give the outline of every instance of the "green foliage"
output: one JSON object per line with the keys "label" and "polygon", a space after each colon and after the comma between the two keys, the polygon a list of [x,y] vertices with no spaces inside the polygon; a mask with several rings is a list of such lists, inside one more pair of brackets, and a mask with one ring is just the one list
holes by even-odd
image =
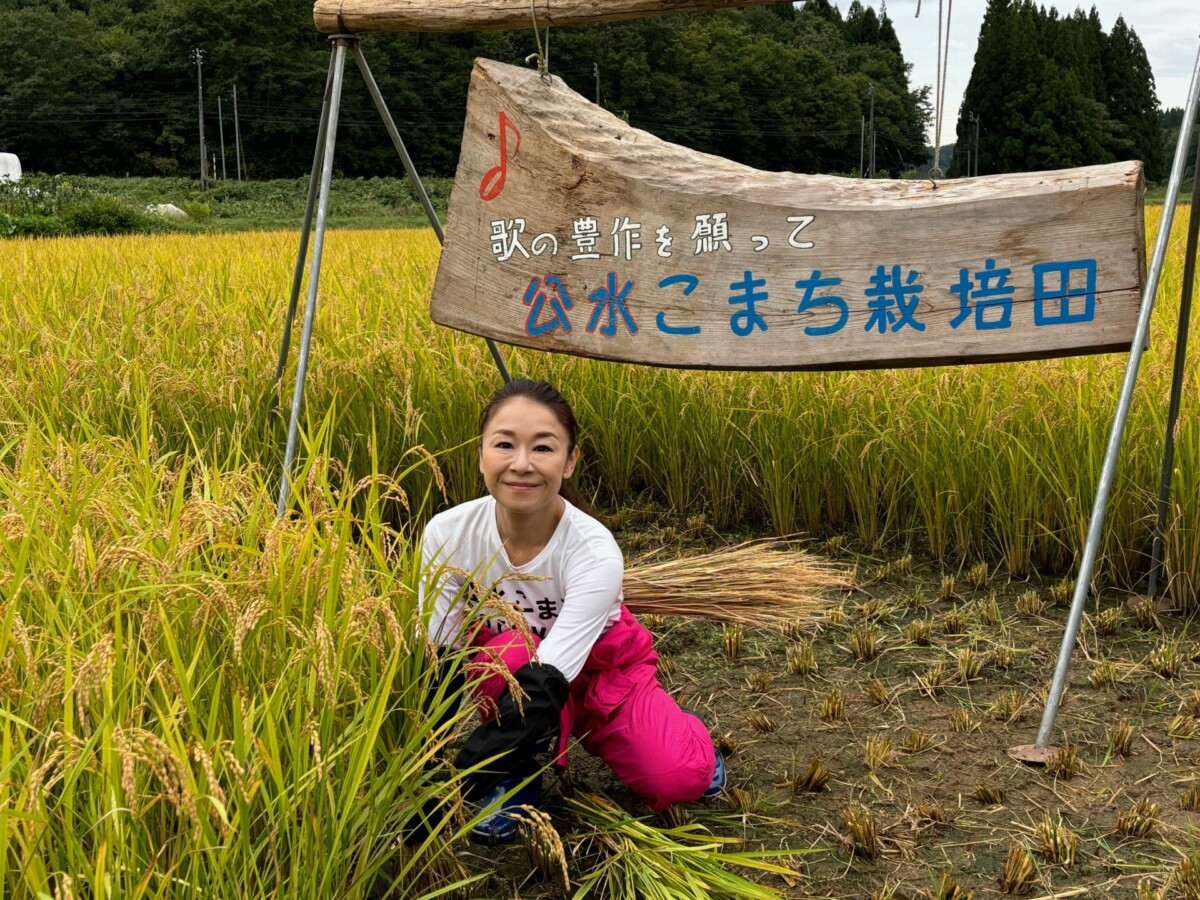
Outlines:
{"label": "green foliage", "polygon": [[[327,41],[312,28],[311,6],[277,0],[203,0],[197,3],[128,4],[125,0],[91,0],[85,9],[0,0],[0,59],[5,59],[5,87],[0,96],[0,145],[22,156],[26,170],[195,177],[199,169],[194,48],[204,48],[207,152],[218,153],[216,98],[222,96],[228,172],[233,173],[232,87],[236,84],[248,175],[257,178],[294,177],[309,170],[329,55]],[[888,16],[856,4],[845,22],[834,8],[779,6],[675,16],[554,31],[551,69],[589,99],[597,94],[593,66],[600,67],[600,104],[635,125],[670,140],[762,168],[847,173],[858,169],[859,120],[868,101],[868,82],[875,82],[881,166],[896,175],[923,157],[924,92],[910,89],[906,66]],[[420,172],[450,177],[456,169],[472,62],[480,55],[519,65],[536,48],[530,31],[457,35],[405,34],[373,36],[363,49]],[[351,67],[343,100],[337,157],[339,175],[403,176],[403,169],[368,96]]]}
{"label": "green foliage", "polygon": [[61,212],[62,221],[70,233],[82,235],[92,234],[107,235],[129,234],[154,230],[149,216],[124,204],[115,198],[101,196],[67,206]]}
{"label": "green foliage", "polygon": [[67,228],[58,217],[34,214],[30,215],[17,216],[0,213],[0,237],[45,237],[62,235],[67,233]]}
{"label": "green foliage", "polygon": [[[1144,161],[1147,180],[1157,181],[1165,177],[1157,102],[1152,74],[1142,46],[1135,33],[1119,17],[1110,35],[1104,35],[1096,9],[1061,18],[1028,0],[989,0],[972,70],[958,122],[959,147],[969,145],[976,131],[971,115],[980,117],[978,170],[980,174],[1060,168],[1136,159]],[[949,175],[966,175],[969,153],[955,154]]]}
{"label": "green foliage", "polygon": [[198,202],[184,202],[179,206],[188,216],[192,221],[199,222],[206,222],[211,218],[212,212],[211,208],[208,203]]}

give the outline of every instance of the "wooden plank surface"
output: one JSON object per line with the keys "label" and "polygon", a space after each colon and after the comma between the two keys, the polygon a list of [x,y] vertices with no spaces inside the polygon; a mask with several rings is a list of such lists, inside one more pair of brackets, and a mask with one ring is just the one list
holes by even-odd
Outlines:
{"label": "wooden plank surface", "polygon": [[317,29],[324,33],[406,32],[468,32],[532,28],[535,14],[539,27],[602,23],[667,14],[776,3],[783,0],[601,0],[456,0],[317,0],[314,6],[314,19]]}
{"label": "wooden plank surface", "polygon": [[511,344],[598,358],[676,367],[743,369],[841,369],[981,362],[1128,349],[1146,273],[1140,162],[940,182],[873,180],[763,172],[671,144],[631,127],[571,91],[560,80],[544,81],[533,71],[479,59],[473,73],[464,139],[431,306],[434,322]]}

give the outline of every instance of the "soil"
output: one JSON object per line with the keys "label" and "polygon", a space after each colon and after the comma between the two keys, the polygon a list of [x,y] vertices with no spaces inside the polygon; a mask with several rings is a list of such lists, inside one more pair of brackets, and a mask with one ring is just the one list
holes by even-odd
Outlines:
{"label": "soil", "polygon": [[[678,700],[701,713],[727,759],[729,787],[723,798],[677,810],[672,821],[697,820],[719,834],[744,838],[751,847],[816,850],[790,861],[803,873],[798,880],[740,872],[789,897],[878,898],[952,897],[952,881],[977,898],[1000,895],[1010,847],[1025,847],[1037,872],[1016,891],[1036,898],[1186,896],[1176,882],[1180,860],[1200,846],[1200,812],[1182,808],[1184,791],[1200,784],[1200,651],[1193,618],[1165,611],[1139,618],[1130,607],[1142,599],[1110,588],[1089,602],[1055,731],[1055,744],[1069,748],[1059,761],[1077,760],[1076,773],[1026,765],[1009,757],[1008,748],[1034,742],[1071,600],[1060,578],[1011,579],[973,561],[953,564],[913,559],[907,552],[867,553],[836,537],[810,546],[857,571],[859,588],[832,598],[823,614],[786,631],[747,628],[735,654],[720,623],[652,617],[663,682]],[[577,883],[573,850],[585,837],[563,812],[562,793],[580,789],[604,794],[635,815],[653,816],[599,761],[574,744],[566,781],[547,778],[546,808],[562,836]],[[469,872],[492,872],[471,896],[532,898],[562,895],[536,871],[520,843],[497,851],[464,845],[458,856]],[[630,557],[649,550],[675,555],[728,542],[694,520],[671,527],[648,527],[647,521],[667,521],[661,510],[626,517],[617,535]],[[1068,866],[1046,859],[1039,830],[1047,813],[1079,838],[1074,863]],[[856,803],[871,813],[879,842],[874,859],[849,834],[846,812]],[[794,784],[816,757],[833,775],[822,790],[810,793]],[[810,640],[818,670],[806,675],[790,671],[789,651]],[[1110,751],[1110,729],[1125,719],[1134,731],[1128,757]],[[821,708],[839,690],[844,700],[844,719],[821,719]],[[930,622],[928,644],[908,630],[918,618]],[[1137,820],[1128,811],[1142,800],[1158,807]],[[882,757],[871,767],[865,760],[869,740]],[[1165,645],[1172,648],[1156,667],[1150,655]],[[863,658],[872,633],[877,643],[875,658]],[[959,663],[980,669],[964,682]],[[1178,674],[1170,674],[1170,653],[1180,662]]]}

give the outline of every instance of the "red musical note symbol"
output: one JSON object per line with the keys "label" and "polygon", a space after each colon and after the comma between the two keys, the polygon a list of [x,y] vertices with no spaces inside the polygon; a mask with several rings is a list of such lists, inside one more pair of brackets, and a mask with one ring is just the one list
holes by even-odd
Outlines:
{"label": "red musical note symbol", "polygon": [[507,130],[511,129],[516,137],[516,146],[513,150],[514,157],[519,150],[521,141],[521,134],[519,130],[509,119],[504,111],[499,112],[499,137],[500,159],[499,165],[492,168],[487,172],[480,183],[479,194],[483,202],[489,202],[499,196],[506,183],[509,156],[507,140]]}

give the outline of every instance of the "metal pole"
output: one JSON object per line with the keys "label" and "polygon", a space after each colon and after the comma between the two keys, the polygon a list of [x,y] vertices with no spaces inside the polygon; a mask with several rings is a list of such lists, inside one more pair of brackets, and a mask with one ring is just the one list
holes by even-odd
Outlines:
{"label": "metal pole", "polygon": [[[444,244],[445,240],[444,232],[441,224],[398,130],[375,81],[359,46],[356,42],[353,46],[354,57],[371,96],[403,164],[415,192],[440,243]],[[485,341],[505,384],[512,380],[504,360],[496,343],[489,338]]]}
{"label": "metal pole", "polygon": [[318,133],[307,193],[306,204],[298,252],[294,270],[279,357],[268,411],[273,414],[278,407],[284,373],[290,350],[290,343],[303,275],[322,165],[323,153],[329,122],[330,100],[335,57],[331,56],[319,122]]}
{"label": "metal pole", "polygon": [[595,103],[599,106],[601,102],[601,94],[600,71],[598,63],[594,62],[594,73],[596,85],[596,98]]}
{"label": "metal pole", "polygon": [[235,82],[232,92],[234,111],[235,143],[235,153],[238,183],[242,181],[243,159],[243,155],[242,144],[240,136],[240,126],[238,113],[237,96],[237,86]]}
{"label": "metal pole", "polygon": [[[1152,559],[1149,577],[1148,594],[1152,597],[1158,596],[1158,582],[1164,554],[1164,534],[1170,494],[1175,444],[1175,430],[1180,410],[1182,387],[1185,372],[1193,290],[1196,268],[1198,239],[1200,239],[1200,154],[1193,173],[1193,189],[1190,209],[1172,382],[1166,426],[1156,521],[1152,549]],[[1200,148],[1200,135],[1196,144]]]}
{"label": "metal pole", "polygon": [[348,45],[356,45],[358,40],[356,36],[336,35],[331,38],[333,45],[333,75],[328,93],[329,110],[325,144],[322,154],[322,171],[305,314],[296,379],[292,399],[291,414],[276,516],[282,516],[286,511],[291,485],[291,468],[294,460],[313,325],[325,234],[339,110],[344,74],[346,49]]}
{"label": "metal pole", "polygon": [[[875,142],[874,115],[874,106],[875,92],[873,82],[869,83],[870,95],[870,148],[868,177],[873,178],[875,173]],[[935,160],[935,168],[939,162]]]}
{"label": "metal pole", "polygon": [[1140,363],[1146,344],[1155,296],[1169,241],[1176,203],[1180,191],[1192,126],[1200,97],[1200,54],[1194,69],[1159,229],[1115,417],[1111,430],[1097,490],[1083,556],[1076,581],[1067,625],[1035,745],[1043,748],[1049,744],[1066,681],[1101,538],[1106,510]]}
{"label": "metal pole", "polygon": [[202,68],[203,50],[199,48],[193,48],[193,54],[197,69],[198,101],[199,148],[200,154],[200,181],[202,190],[207,189],[207,156],[204,133],[204,113],[202,79]]}
{"label": "metal pole", "polygon": [[218,117],[221,161],[222,165],[222,180],[227,182],[226,164],[225,147],[223,135],[223,116],[221,99],[218,95]]}

